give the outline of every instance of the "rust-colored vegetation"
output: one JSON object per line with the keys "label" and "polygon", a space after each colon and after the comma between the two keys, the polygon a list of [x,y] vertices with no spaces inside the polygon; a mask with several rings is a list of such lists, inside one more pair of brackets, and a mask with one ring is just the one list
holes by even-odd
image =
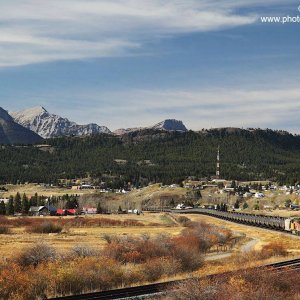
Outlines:
{"label": "rust-colored vegetation", "polygon": [[[39,228],[45,226],[47,223],[49,227],[51,224],[55,224],[56,226],[67,227],[67,228],[72,227],[125,227],[141,227],[145,225],[143,223],[133,219],[128,219],[123,221],[107,218],[99,217],[101,218],[87,218],[83,217],[67,218],[58,218],[45,219],[40,217],[32,218],[25,217],[13,218],[3,217],[3,215],[0,219],[0,227],[6,226],[13,227],[26,227],[29,231],[36,232],[43,232],[38,230],[36,231],[34,229],[35,227]],[[151,226],[157,226],[157,224],[148,224]]]}
{"label": "rust-colored vegetation", "polygon": [[264,300],[283,299],[299,299],[300,291],[300,286],[299,284],[300,276],[299,272],[291,272],[285,273],[268,271],[268,270],[253,269],[251,270],[246,270],[234,273],[230,275],[218,276],[217,278],[208,280],[202,279],[193,279],[175,286],[167,295],[160,298],[165,300],[169,299],[176,300],[183,299],[196,300],[200,299],[219,300],[228,299],[237,300],[260,299]]}

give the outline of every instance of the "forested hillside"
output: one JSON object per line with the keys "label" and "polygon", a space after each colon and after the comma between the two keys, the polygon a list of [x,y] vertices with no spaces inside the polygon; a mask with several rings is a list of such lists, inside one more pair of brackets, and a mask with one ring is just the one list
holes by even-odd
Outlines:
{"label": "forested hillside", "polygon": [[221,158],[221,177],[228,179],[246,180],[265,179],[272,179],[288,183],[292,183],[300,179],[300,137],[284,132],[277,132],[270,130],[217,129],[219,130],[204,130],[200,132],[162,132],[153,130],[136,133],[130,133],[121,137],[103,134],[81,138],[74,137],[51,139],[44,142],[52,147],[44,148],[32,146],[25,147],[3,146],[0,151],[0,182],[37,182],[54,183],[60,178],[70,178],[90,176],[112,182],[117,186],[129,181],[135,184],[153,182],[162,182],[167,183],[178,182],[188,176],[195,176],[199,178],[208,177],[214,175],[215,171],[217,149],[220,144]]}

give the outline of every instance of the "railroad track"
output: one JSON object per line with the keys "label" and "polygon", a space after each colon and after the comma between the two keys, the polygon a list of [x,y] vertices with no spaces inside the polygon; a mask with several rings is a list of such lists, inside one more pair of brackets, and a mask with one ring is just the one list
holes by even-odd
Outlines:
{"label": "railroad track", "polygon": [[271,264],[266,267],[270,267],[272,268],[278,272],[287,272],[294,271],[300,269],[300,259],[295,259],[293,260],[285,261],[272,264]]}
{"label": "railroad track", "polygon": [[106,291],[91,293],[79,295],[69,296],[64,297],[52,298],[50,299],[61,300],[77,300],[102,299],[121,299],[140,296],[153,295],[161,293],[168,288],[168,286],[177,284],[182,282],[185,280],[180,280],[176,281],[169,281],[171,282],[153,284],[134,287],[125,288],[117,289]]}
{"label": "railroad track", "polygon": [[[163,293],[171,287],[177,284],[186,282],[191,279],[184,279],[182,280],[168,281],[168,282],[152,284],[134,287],[124,288],[111,290],[71,296],[59,297],[49,299],[56,300],[99,300],[104,299],[108,300],[113,299],[122,299],[135,297],[142,296],[152,295],[152,296]],[[300,259],[294,259],[292,260],[284,261],[270,264],[259,267],[256,267],[256,269],[262,269],[266,268],[272,271],[281,272],[292,272],[300,269]],[[204,278],[208,279],[213,279],[220,276],[227,276],[236,273],[232,271],[220,274],[209,275]]]}

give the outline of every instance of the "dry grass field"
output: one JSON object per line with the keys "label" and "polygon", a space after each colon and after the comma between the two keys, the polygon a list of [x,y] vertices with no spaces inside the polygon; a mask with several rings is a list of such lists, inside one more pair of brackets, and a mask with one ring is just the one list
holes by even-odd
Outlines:
{"label": "dry grass field", "polygon": [[[74,217],[48,217],[0,218],[1,226],[11,229],[5,234],[0,234],[0,248],[1,280],[0,293],[7,299],[34,299],[42,293],[35,287],[40,287],[40,281],[46,281],[50,284],[43,287],[43,293],[50,296],[65,295],[114,288],[182,278],[190,276],[202,276],[245,268],[299,256],[300,252],[299,237],[291,236],[280,233],[233,223],[206,216],[189,214],[184,217],[162,213],[146,213],[142,215],[105,215]],[[62,229],[59,233],[37,233],[33,229],[48,222],[54,224]],[[54,256],[54,260],[44,258],[44,252]],[[278,244],[284,244],[284,252],[278,252]],[[42,260],[34,265],[33,258]],[[231,248],[233,240],[239,241]],[[80,253],[87,253],[87,256],[80,256]],[[23,297],[25,290],[27,297]],[[218,247],[223,243],[222,249]],[[64,264],[66,259],[69,264]]]}
{"label": "dry grass field", "polygon": [[33,196],[36,192],[40,195],[47,196],[61,196],[65,194],[79,194],[77,195],[93,194],[97,191],[95,190],[75,190],[64,188],[52,187],[48,187],[42,186],[38,184],[30,183],[31,184],[15,185],[5,185],[5,188],[9,189],[8,190],[8,192],[1,192],[0,194],[0,198],[7,198],[11,195],[15,195],[18,191],[21,194],[25,193],[25,194],[29,196]]}
{"label": "dry grass field", "polygon": [[[67,227],[60,233],[40,234],[42,233],[29,233],[24,226],[11,228],[10,234],[0,234],[0,252],[2,258],[9,257],[25,247],[43,241],[61,251],[66,251],[77,245],[87,245],[91,247],[102,248],[106,243],[101,237],[106,234],[113,235],[136,235],[147,234],[151,236],[157,235],[163,233],[173,235],[178,235],[184,228],[166,214],[162,213],[151,214],[150,212],[143,215],[115,215],[103,216],[106,218],[118,221],[135,220],[141,223],[143,226],[93,226]],[[265,245],[271,242],[283,242],[291,255],[300,255],[300,238],[282,233],[233,223],[207,216],[190,214],[186,216],[193,221],[198,222],[204,222],[232,230],[235,235],[246,235],[244,242],[254,239],[253,250],[259,250]],[[101,216],[88,216],[80,218],[91,220],[97,220]],[[44,217],[43,220],[49,220],[53,221],[60,219],[56,217]],[[235,247],[232,252],[238,252],[240,247]],[[75,217],[64,217],[63,220],[71,219]],[[42,219],[40,218],[28,217],[34,219]]]}
{"label": "dry grass field", "polygon": [[[88,245],[89,247],[102,248],[106,243],[101,237],[106,234],[113,235],[136,235],[147,234],[151,236],[163,233],[174,235],[179,234],[182,229],[178,225],[173,222],[173,220],[163,213],[160,214],[130,215],[89,216],[83,217],[81,218],[96,220],[99,218],[107,218],[113,220],[123,221],[130,220],[135,220],[143,224],[143,226],[105,226],[101,227],[97,226],[87,227],[69,227],[65,229],[60,233],[51,233],[47,234],[35,233],[31,233],[27,232],[25,227],[12,227],[10,234],[0,234],[0,257],[6,258],[16,254],[20,250],[27,246],[30,246],[42,241],[53,246],[58,250],[64,252],[72,248],[77,245]],[[45,217],[42,219],[46,221],[49,220],[54,221],[60,219],[57,217]],[[75,217],[63,217],[64,220],[73,219]],[[27,217],[31,219],[40,219],[42,218]]]}

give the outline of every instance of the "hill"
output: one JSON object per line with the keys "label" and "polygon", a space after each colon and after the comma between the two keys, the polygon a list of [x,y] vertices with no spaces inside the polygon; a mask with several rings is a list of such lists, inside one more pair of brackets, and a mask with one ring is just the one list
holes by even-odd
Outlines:
{"label": "hill", "polygon": [[14,122],[13,118],[9,115],[7,111],[0,107],[0,144],[30,144],[38,142],[39,142],[43,139],[40,136],[33,132],[29,130]]}
{"label": "hill", "polygon": [[176,183],[189,176],[195,176],[199,178],[209,177],[215,174],[217,149],[220,145],[221,157],[221,176],[229,180],[267,180],[271,179],[283,182],[292,183],[300,180],[300,137],[281,131],[254,129],[249,130],[221,128],[219,129],[203,130],[199,132],[172,132],[150,129],[126,134],[119,137],[105,134],[83,137],[66,137],[47,140],[44,142],[49,145],[53,151],[47,152],[33,146],[22,148],[8,146],[0,150],[0,154],[2,158],[0,165],[0,174],[1,182],[18,182],[16,180],[34,182],[55,182],[60,178],[92,177],[105,182],[112,187],[118,188],[129,182],[138,185],[145,185],[151,182]]}

